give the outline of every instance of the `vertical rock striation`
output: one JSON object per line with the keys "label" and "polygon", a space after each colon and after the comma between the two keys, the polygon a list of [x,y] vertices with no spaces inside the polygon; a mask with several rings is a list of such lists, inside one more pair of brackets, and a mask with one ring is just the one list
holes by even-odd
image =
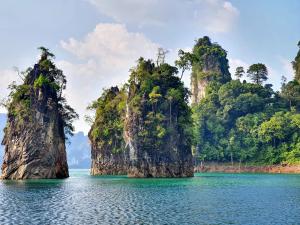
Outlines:
{"label": "vertical rock striation", "polygon": [[61,92],[66,83],[65,78],[61,71],[56,68],[49,58],[53,56],[47,49],[42,48],[42,56],[38,63],[33,68],[29,68],[24,78],[24,83],[21,85],[12,85],[11,88],[10,100],[7,105],[8,111],[8,117],[4,138],[1,144],[5,145],[5,151],[2,169],[2,178],[6,179],[65,178],[69,176],[66,156],[65,141],[65,131],[72,129],[70,121],[77,116],[69,106],[65,105],[65,101],[61,96]]}

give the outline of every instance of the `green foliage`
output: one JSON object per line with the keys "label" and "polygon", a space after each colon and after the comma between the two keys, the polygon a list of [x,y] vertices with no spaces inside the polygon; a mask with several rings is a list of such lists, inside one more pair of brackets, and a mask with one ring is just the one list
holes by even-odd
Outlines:
{"label": "green foliage", "polygon": [[139,130],[138,135],[141,139],[146,150],[148,148],[159,149],[166,141],[168,139],[178,135],[181,137],[183,145],[187,148],[191,145],[192,139],[191,112],[188,106],[188,99],[189,93],[180,80],[176,75],[178,71],[177,68],[164,63],[156,65],[150,60],[146,60],[140,58],[136,67],[131,72],[131,73],[128,85],[129,89],[128,100],[128,104],[130,111],[141,118],[140,122],[143,129]]}
{"label": "green foliage", "polygon": [[247,71],[247,75],[250,79],[252,81],[257,84],[261,84],[268,79],[268,72],[267,68],[264,64],[260,63],[258,63],[250,66]]}
{"label": "green foliage", "polygon": [[[236,161],[262,165],[271,164],[300,164],[300,99],[299,68],[300,50],[298,53],[293,64],[295,71],[295,79],[287,83],[283,76],[281,92],[274,92],[270,84],[262,85],[263,82],[267,80],[268,71],[265,65],[260,63],[251,65],[247,71],[247,74],[254,83],[240,82],[239,79],[224,83],[217,81],[219,80],[210,81],[206,89],[206,94],[199,104],[193,106],[193,112],[195,153],[196,157],[202,160],[224,162]],[[244,68],[238,67],[235,74],[238,79],[244,74]],[[200,46],[205,45],[210,45],[209,39],[204,38],[200,40]]]}
{"label": "green foliage", "polygon": [[[66,103],[66,99],[61,95],[66,86],[66,79],[62,71],[56,68],[51,59],[54,58],[54,54],[50,53],[48,49],[40,46],[41,53],[41,57],[37,64],[35,64],[33,68],[29,67],[26,71],[22,73],[24,77],[24,83],[20,85],[16,85],[16,83],[11,84],[9,87],[11,90],[9,97],[5,105],[8,110],[9,117],[14,118],[16,123],[21,123],[25,120],[33,120],[34,111],[35,107],[30,107],[34,104],[39,104],[39,95],[41,92],[44,98],[51,99],[52,108],[57,108],[59,116],[59,119],[63,126],[65,132],[65,136],[72,135],[74,129],[72,125],[73,120],[77,118],[78,116],[73,109]],[[43,105],[43,107],[48,107],[48,105]]]}
{"label": "green foliage", "polygon": [[293,112],[277,112],[268,120],[262,123],[258,131],[260,137],[264,147],[268,149],[267,153],[273,157],[266,157],[270,163],[282,163],[292,164],[300,161],[299,147],[300,141],[300,114]]}
{"label": "green foliage", "polygon": [[111,147],[112,153],[116,154],[124,150],[123,132],[125,115],[126,101],[127,96],[124,89],[121,90],[117,87],[111,87],[113,88],[103,90],[102,96],[92,103],[88,108],[90,110],[95,110],[96,112],[95,119],[93,124],[89,133],[89,137],[96,143],[98,147],[104,149]]}
{"label": "green foliage", "polygon": [[278,96],[272,90],[268,84],[264,87],[258,84],[246,83],[242,83],[237,79],[222,85],[212,82],[207,88],[207,95],[194,109],[194,132],[197,149],[196,156],[202,160],[225,162],[234,161],[269,164],[286,163],[291,164],[297,162],[300,158],[292,158],[297,156],[297,147],[300,140],[299,120],[300,116],[296,111],[288,112],[288,107],[283,107],[277,103],[285,99],[278,99]]}
{"label": "green foliage", "polygon": [[242,77],[245,73],[244,68],[240,66],[236,68],[236,70],[235,75],[237,79],[243,78]]}
{"label": "green foliage", "polygon": [[49,87],[56,91],[59,91],[60,87],[55,81],[52,81],[52,82],[46,77],[42,74],[40,74],[38,78],[34,81],[34,87],[35,89],[45,87],[49,86],[47,87]]}
{"label": "green foliage", "polygon": [[46,86],[50,84],[50,80],[46,77],[42,75],[44,74],[40,74],[38,78],[34,81],[34,88],[43,88],[41,87]]}
{"label": "green foliage", "polygon": [[180,49],[178,53],[179,59],[175,61],[175,65],[182,71],[181,74],[181,80],[185,71],[191,69],[192,65],[192,63],[197,59],[195,59],[193,54],[188,52],[184,52],[184,51]]}
{"label": "green foliage", "polygon": [[300,104],[300,85],[298,81],[296,80],[292,80],[294,81],[291,81],[286,84],[284,83],[282,86],[282,92],[281,94],[284,99],[288,102],[290,108],[295,107],[300,108],[299,102]]}

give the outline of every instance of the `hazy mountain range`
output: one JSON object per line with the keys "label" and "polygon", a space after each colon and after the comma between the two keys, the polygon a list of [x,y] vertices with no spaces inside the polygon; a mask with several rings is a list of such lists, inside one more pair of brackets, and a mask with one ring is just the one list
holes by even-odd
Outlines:
{"label": "hazy mountain range", "polygon": [[[66,143],[67,152],[68,156],[68,162],[69,168],[90,168],[90,146],[88,138],[83,132],[79,132],[74,134],[74,136],[69,138],[69,143]],[[0,112],[0,136],[1,142],[4,134],[3,130],[5,126],[6,122],[6,114],[1,114]],[[0,145],[0,162],[2,165],[4,150],[4,146]]]}

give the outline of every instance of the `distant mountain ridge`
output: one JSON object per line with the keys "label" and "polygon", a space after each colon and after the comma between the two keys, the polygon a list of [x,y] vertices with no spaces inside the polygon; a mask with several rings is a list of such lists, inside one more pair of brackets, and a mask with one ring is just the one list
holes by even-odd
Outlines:
{"label": "distant mountain ridge", "polygon": [[90,145],[89,140],[87,135],[86,134],[85,136],[83,132],[79,132],[74,134],[74,136],[69,138],[69,140],[70,144],[66,143],[67,155],[67,157],[69,168],[79,169],[83,169],[90,168],[91,164],[91,156]]}
{"label": "distant mountain ridge", "polygon": [[[74,136],[69,138],[69,140],[70,144],[66,143],[67,155],[68,162],[69,168],[74,169],[83,169],[90,168],[90,163],[91,159],[90,152],[90,146],[88,138],[83,132],[79,132],[74,134]],[[7,117],[5,113],[0,113],[0,136],[1,142],[4,134],[3,130],[5,126]],[[0,163],[2,166],[4,151],[4,146],[0,145]]]}

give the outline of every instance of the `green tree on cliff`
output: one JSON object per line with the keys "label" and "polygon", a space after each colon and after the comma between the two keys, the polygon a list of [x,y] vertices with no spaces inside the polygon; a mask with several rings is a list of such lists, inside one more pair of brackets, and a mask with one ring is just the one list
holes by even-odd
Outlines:
{"label": "green tree on cliff", "polygon": [[179,59],[175,61],[175,65],[180,69],[181,69],[181,75],[180,79],[182,79],[183,75],[186,70],[190,70],[194,61],[195,61],[193,54],[192,54],[188,52],[184,52],[184,51],[180,49],[178,53]]}
{"label": "green tree on cliff", "polygon": [[261,84],[268,79],[268,72],[267,68],[264,64],[260,63],[258,63],[250,66],[247,71],[247,75],[250,79],[252,81],[257,84]]}
{"label": "green tree on cliff", "polygon": [[242,77],[245,73],[244,68],[240,66],[238,68],[237,66],[235,73],[235,77],[238,79],[242,78]]}

